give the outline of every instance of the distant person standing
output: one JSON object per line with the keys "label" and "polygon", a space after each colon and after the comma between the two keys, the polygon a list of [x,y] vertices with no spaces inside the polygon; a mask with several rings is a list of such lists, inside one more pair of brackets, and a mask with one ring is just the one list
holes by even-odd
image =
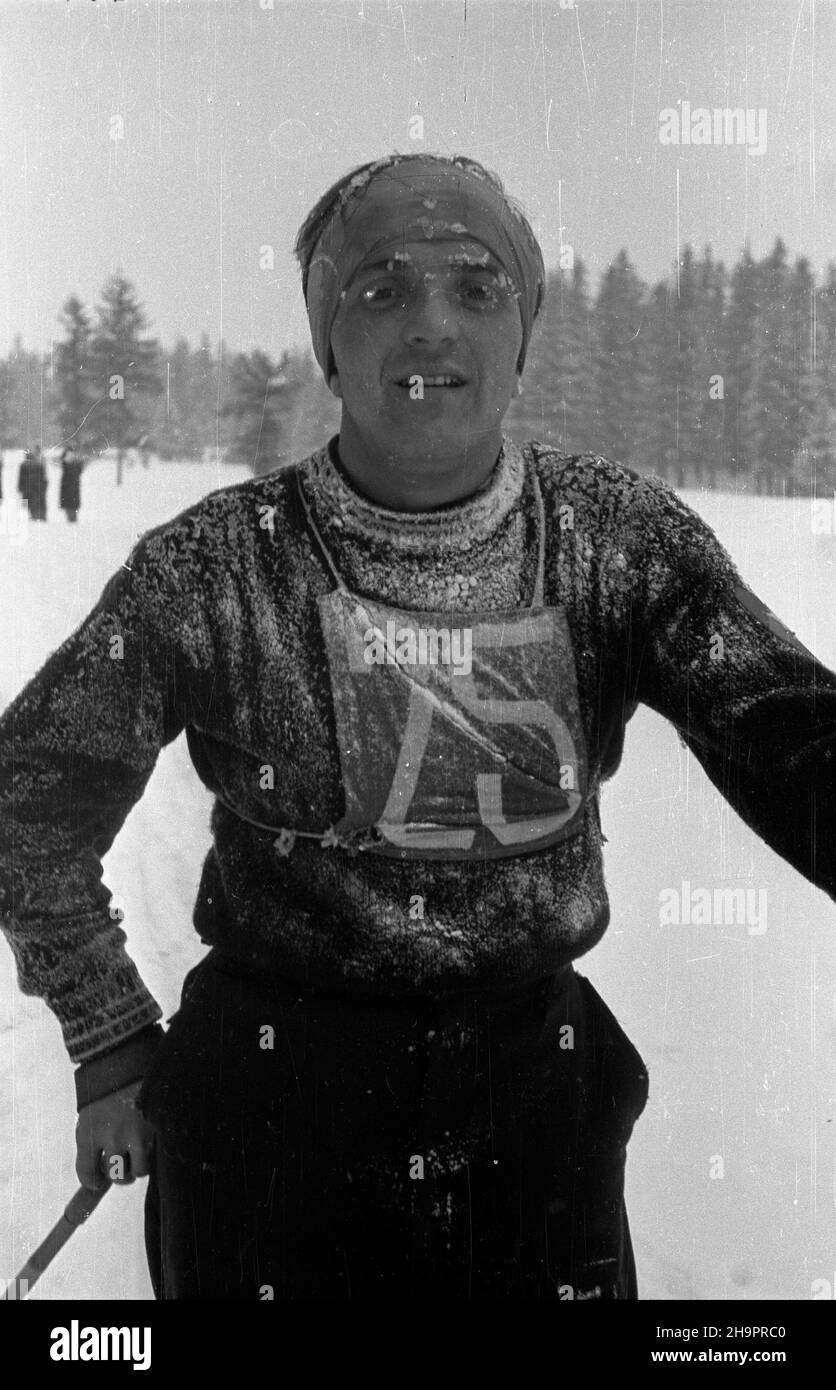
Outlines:
{"label": "distant person standing", "polygon": [[72,447],[66,447],[61,456],[61,476],[59,496],[59,506],[66,514],[68,522],[76,523],[81,502],[80,480],[84,465],[84,461]]}
{"label": "distant person standing", "polygon": [[29,515],[32,520],[46,521],[46,503],[47,481],[46,469],[40,451],[27,450],[19,470],[18,481],[18,492],[27,504]]}

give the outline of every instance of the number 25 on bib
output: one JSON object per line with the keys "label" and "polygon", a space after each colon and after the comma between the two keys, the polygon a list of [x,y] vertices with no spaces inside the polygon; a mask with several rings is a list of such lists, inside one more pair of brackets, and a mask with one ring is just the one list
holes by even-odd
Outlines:
{"label": "number 25 on bib", "polygon": [[563,609],[553,607],[472,614],[399,610],[342,592],[333,592],[318,601],[329,666],[346,807],[338,832],[375,827],[382,839],[372,852],[400,858],[480,860],[537,852],[580,830],[588,791],[588,769],[571,638]]}

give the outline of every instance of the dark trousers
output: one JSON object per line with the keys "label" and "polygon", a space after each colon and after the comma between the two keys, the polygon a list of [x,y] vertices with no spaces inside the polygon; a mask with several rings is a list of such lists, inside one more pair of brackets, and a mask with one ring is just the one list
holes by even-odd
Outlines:
{"label": "dark trousers", "polygon": [[471,995],[395,998],[360,997],[259,979],[213,952],[185,978],[181,1003],[142,1090],[140,1106],[157,1133],[146,1201],[146,1248],[157,1299],[527,1298],[637,1298],[635,1271],[623,1196],[626,1143],[648,1096],[645,1064],[589,982],[570,968],[509,999]]}

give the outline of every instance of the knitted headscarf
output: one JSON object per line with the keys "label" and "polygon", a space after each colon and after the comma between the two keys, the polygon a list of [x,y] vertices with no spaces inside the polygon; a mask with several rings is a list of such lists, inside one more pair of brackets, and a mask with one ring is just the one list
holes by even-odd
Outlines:
{"label": "knitted headscarf", "polygon": [[478,241],[497,259],[512,282],[522,322],[523,342],[517,366],[522,371],[533,324],[543,299],[545,284],[544,264],[540,247],[523,217],[478,167],[429,155],[416,158],[388,156],[356,175],[345,188],[315,246],[303,285],[315,356],[327,380],[335,369],[329,341],[342,294],[362,264],[391,242],[454,237]]}

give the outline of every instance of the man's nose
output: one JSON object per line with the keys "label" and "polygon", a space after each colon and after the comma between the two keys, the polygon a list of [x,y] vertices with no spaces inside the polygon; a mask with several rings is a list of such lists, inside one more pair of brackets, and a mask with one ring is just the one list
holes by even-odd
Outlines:
{"label": "man's nose", "polygon": [[414,296],[404,328],[404,337],[409,343],[447,341],[455,339],[458,335],[458,321],[450,297],[442,287],[427,284],[422,291]]}

